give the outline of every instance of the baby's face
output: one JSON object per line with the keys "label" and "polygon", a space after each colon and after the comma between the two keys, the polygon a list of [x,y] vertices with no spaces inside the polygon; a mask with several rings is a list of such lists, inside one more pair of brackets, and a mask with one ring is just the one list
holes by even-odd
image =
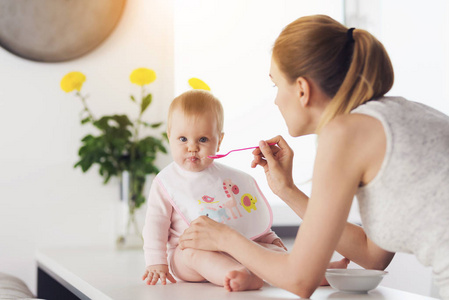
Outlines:
{"label": "baby's face", "polygon": [[213,155],[218,151],[223,134],[218,131],[215,117],[211,114],[196,116],[187,116],[182,112],[177,110],[172,113],[172,122],[169,134],[169,140],[172,156],[175,162],[184,169],[188,171],[198,172],[207,168],[213,161],[206,156]]}

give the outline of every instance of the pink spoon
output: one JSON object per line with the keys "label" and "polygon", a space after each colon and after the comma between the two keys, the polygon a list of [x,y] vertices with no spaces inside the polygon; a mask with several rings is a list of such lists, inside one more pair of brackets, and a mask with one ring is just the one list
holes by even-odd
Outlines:
{"label": "pink spoon", "polygon": [[[260,147],[258,146],[253,146],[255,147],[251,147],[239,149],[235,149],[230,151],[225,154],[218,154],[210,156],[207,156],[208,158],[213,159],[217,159],[225,157],[231,153],[232,152],[240,151],[244,150],[255,149]],[[273,145],[277,144],[275,143],[269,143],[270,146]]]}

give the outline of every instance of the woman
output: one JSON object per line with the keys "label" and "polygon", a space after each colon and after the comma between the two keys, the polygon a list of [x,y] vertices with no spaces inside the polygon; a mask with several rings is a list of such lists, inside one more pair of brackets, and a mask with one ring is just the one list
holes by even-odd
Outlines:
{"label": "woman", "polygon": [[[291,253],[275,253],[260,247],[230,228],[203,217],[194,221],[181,238],[181,247],[227,252],[258,276],[277,286],[307,298],[314,292],[323,277],[334,250],[365,268],[385,270],[397,251],[414,253],[423,264],[431,265],[443,300],[449,298],[449,117],[426,106],[400,98],[384,97],[393,85],[393,69],[389,58],[382,44],[367,31],[347,28],[329,17],[319,15],[300,18],[287,26],[276,40],[273,49],[270,77],[278,88],[275,102],[282,114],[290,134],[295,137],[314,133],[318,133],[318,145],[312,180],[313,184],[310,199],[295,186],[292,177],[293,152],[281,136],[260,142],[260,148],[255,150],[252,167],[259,165],[264,168],[268,183],[273,192],[289,205],[303,220]],[[364,229],[346,222],[354,195],[358,198]]]}

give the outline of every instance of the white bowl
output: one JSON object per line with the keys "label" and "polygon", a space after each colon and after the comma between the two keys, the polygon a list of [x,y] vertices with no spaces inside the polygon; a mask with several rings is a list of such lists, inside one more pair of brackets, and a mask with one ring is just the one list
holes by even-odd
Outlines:
{"label": "white bowl", "polygon": [[389,272],[376,270],[358,269],[327,269],[325,275],[326,278],[330,285],[334,288],[344,292],[359,293],[365,293],[377,287],[383,278]]}

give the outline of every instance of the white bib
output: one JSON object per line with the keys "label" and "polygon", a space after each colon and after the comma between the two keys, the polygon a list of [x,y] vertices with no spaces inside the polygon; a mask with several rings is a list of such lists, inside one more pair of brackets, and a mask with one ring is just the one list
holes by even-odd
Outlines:
{"label": "white bib", "polygon": [[200,172],[193,172],[184,170],[174,162],[165,168],[156,176],[155,180],[165,191],[171,204],[188,225],[199,216],[205,215],[218,222],[224,223],[237,230],[247,238],[254,239],[264,234],[272,227],[272,211],[267,201],[254,180],[250,175],[236,169],[214,162],[206,169]]}

